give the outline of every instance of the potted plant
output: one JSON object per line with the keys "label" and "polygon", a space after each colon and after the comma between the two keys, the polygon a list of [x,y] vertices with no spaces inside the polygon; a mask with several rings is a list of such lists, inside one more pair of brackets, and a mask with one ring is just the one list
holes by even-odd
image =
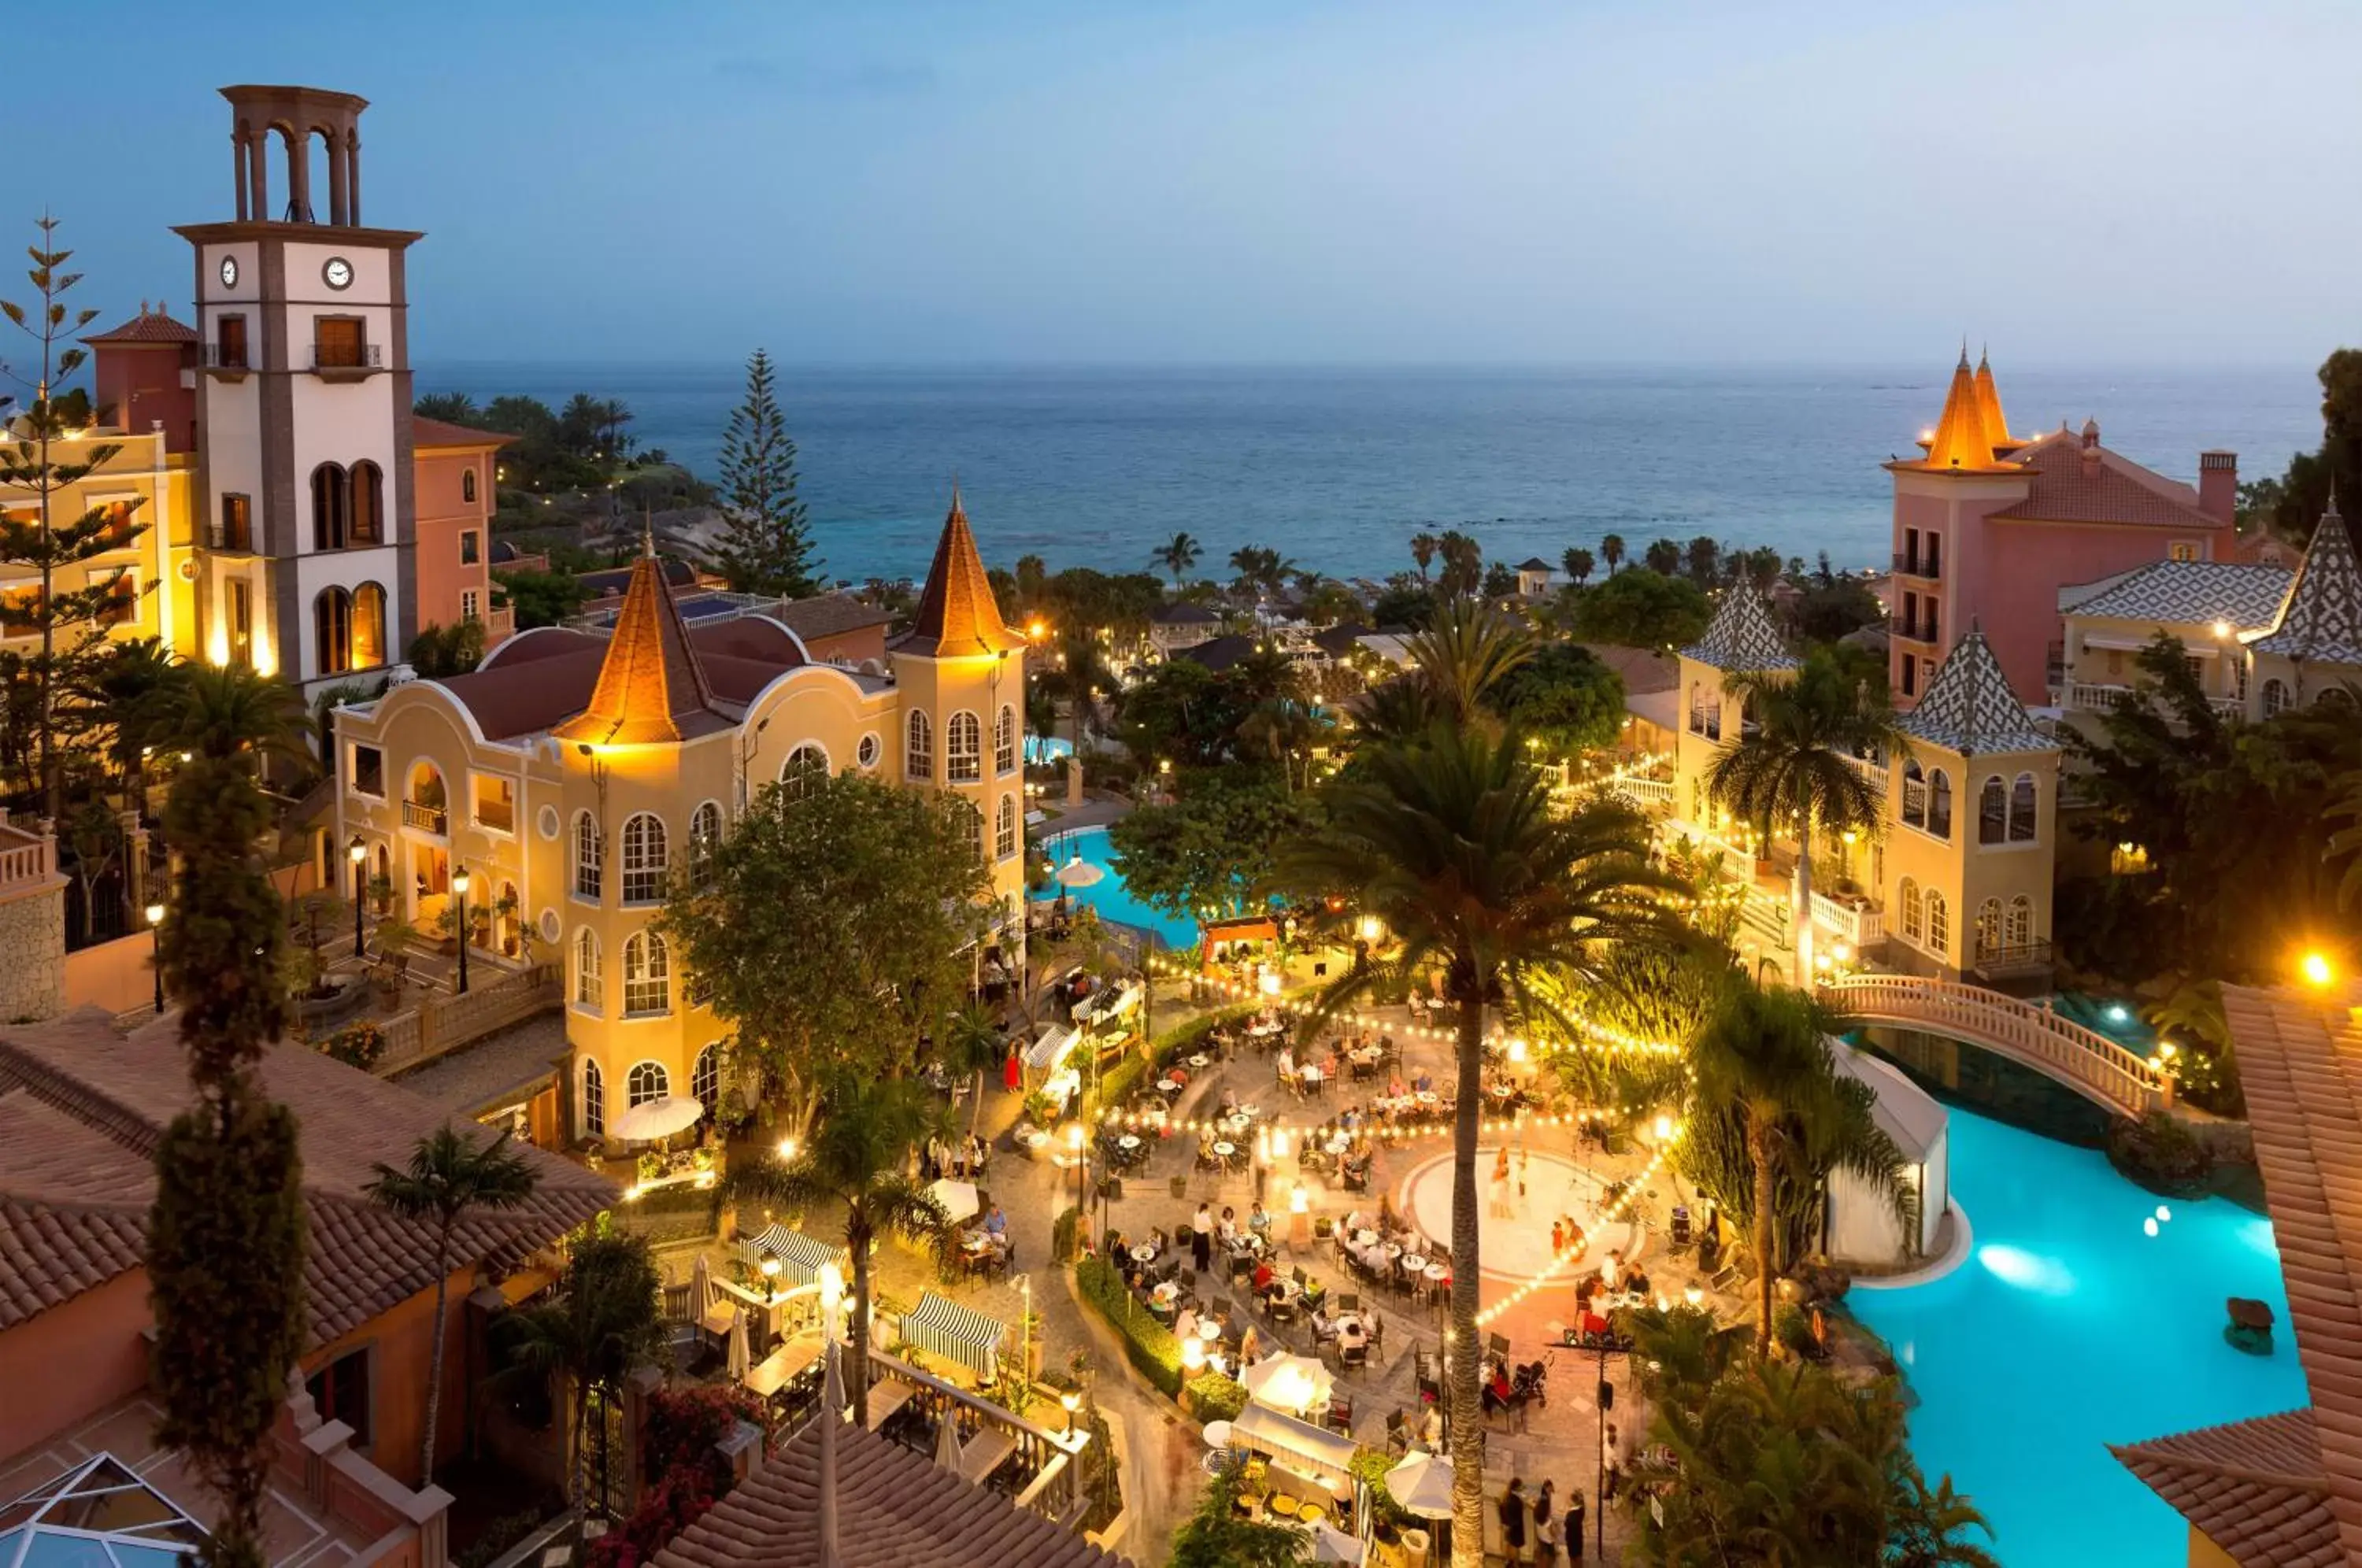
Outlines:
{"label": "potted plant", "polygon": [[390,912],[393,889],[390,876],[381,873],[370,876],[367,884],[367,895],[377,915],[381,919]]}
{"label": "potted plant", "polygon": [[522,957],[524,939],[522,924],[516,918],[518,900],[513,890],[504,889],[495,903],[494,909],[506,933],[501,944],[503,955],[512,957]]}
{"label": "potted plant", "polygon": [[435,917],[434,929],[436,938],[437,952],[446,958],[456,955],[458,948],[458,924],[455,906],[447,900]]}

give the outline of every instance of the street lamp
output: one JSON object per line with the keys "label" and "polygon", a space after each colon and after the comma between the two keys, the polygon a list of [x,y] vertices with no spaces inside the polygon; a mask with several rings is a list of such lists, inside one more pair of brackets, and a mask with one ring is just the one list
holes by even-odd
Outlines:
{"label": "street lamp", "polygon": [[352,895],[354,909],[354,940],[353,955],[357,960],[364,957],[363,907],[365,892],[363,869],[367,852],[363,839],[356,833],[348,845],[348,855],[352,869]]}
{"label": "street lamp", "polygon": [[2326,988],[2333,978],[2333,969],[2329,958],[2323,953],[2316,950],[2305,953],[2301,961],[2300,968],[2303,979],[2313,988]]}
{"label": "street lamp", "polygon": [[456,994],[464,995],[469,987],[467,912],[466,899],[469,879],[469,874],[463,865],[455,870],[451,878],[451,884],[457,901],[457,930],[458,944],[458,963]]}
{"label": "street lamp", "polygon": [[151,902],[145,907],[144,912],[151,930],[151,966],[154,972],[153,1003],[156,1012],[160,1015],[164,1006],[163,982],[160,965],[160,925],[167,911],[162,902]]}

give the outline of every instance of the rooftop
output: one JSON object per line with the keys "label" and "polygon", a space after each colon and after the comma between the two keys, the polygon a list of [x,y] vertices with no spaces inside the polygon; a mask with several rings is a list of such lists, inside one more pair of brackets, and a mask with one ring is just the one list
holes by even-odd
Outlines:
{"label": "rooftop", "polygon": [[587,706],[552,732],[557,738],[602,745],[679,742],[723,730],[733,722],[714,709],[714,694],[688,635],[679,605],[661,580],[659,561],[651,549],[637,559]]}
{"label": "rooftop", "polygon": [[1727,673],[1755,672],[1799,668],[1800,661],[1789,652],[1753,587],[1741,581],[1726,589],[1706,630],[1698,642],[1682,649],[1682,656]]}
{"label": "rooftop", "polygon": [[954,657],[1008,653],[1024,646],[1023,639],[1005,625],[955,488],[949,511],[910,630],[894,644],[897,652],[923,657]]}
{"label": "rooftop", "polygon": [[2291,576],[2288,569],[2276,565],[2235,562],[2157,561],[2099,584],[2061,591],[2062,612],[2080,617],[2121,619],[2172,624],[2204,625],[2220,620],[2243,632],[2268,626],[2287,593]]}
{"label": "rooftop", "polygon": [[144,301],[138,314],[116,326],[82,338],[86,344],[149,344],[170,345],[193,344],[199,341],[199,335],[193,327],[174,318],[159,304],[151,310]]}
{"label": "rooftop", "polygon": [[479,429],[436,419],[413,415],[413,447],[420,448],[494,448],[520,438],[513,435]]}
{"label": "rooftop", "polygon": [[[2088,424],[2080,436],[2062,426],[2018,451],[2014,461],[2026,471],[2030,485],[2025,497],[1988,515],[2002,520],[2109,524],[2208,530],[2228,529],[2228,523],[2200,509],[2196,491],[2099,445],[2097,424]],[[2087,463],[2086,449],[2096,456]]]}
{"label": "rooftop", "polygon": [[2051,751],[2058,749],[2055,740],[2036,725],[2010,686],[1982,633],[1973,628],[1948,654],[1916,704],[1897,722],[1910,735],[1963,756]]}
{"label": "rooftop", "polygon": [[2362,666],[2362,568],[2357,565],[2349,528],[2338,512],[2334,495],[2303,560],[2287,589],[2287,597],[2263,635],[2249,643],[2256,651],[2336,665]]}

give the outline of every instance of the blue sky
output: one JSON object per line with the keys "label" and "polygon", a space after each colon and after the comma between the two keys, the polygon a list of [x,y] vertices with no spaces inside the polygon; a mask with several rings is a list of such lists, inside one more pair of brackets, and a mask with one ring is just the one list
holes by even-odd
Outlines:
{"label": "blue sky", "polygon": [[51,205],[110,315],[159,294],[185,309],[191,267],[168,225],[231,215],[226,82],[293,81],[363,93],[366,216],[428,233],[413,256],[414,350],[422,359],[734,360],[757,341],[794,362],[1416,363],[1729,361],[1915,363],[1966,331],[2017,364],[2312,364],[2354,335],[2362,214],[2325,173],[2362,166],[2350,63],[2362,56],[2362,5],[2322,3],[1948,4],[1487,3],[801,3],[190,6],[127,0],[52,70],[10,65],[11,153],[0,176],[0,226]]}

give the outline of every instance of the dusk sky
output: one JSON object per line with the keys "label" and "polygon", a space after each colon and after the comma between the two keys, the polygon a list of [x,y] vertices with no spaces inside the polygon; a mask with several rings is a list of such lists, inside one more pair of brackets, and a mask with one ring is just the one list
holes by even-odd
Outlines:
{"label": "dusk sky", "polygon": [[428,235],[413,254],[414,353],[421,359],[725,361],[759,341],[796,362],[1925,362],[1931,344],[1989,337],[2014,364],[2302,364],[2355,337],[2362,215],[2329,177],[2362,166],[2351,67],[2362,55],[2362,5],[2322,4],[933,4],[206,6],[132,2],[107,7],[102,37],[35,68],[13,60],[2,235],[24,239],[47,203],[110,316],[161,295],[185,315],[191,264],[169,225],[232,215],[226,83],[297,82],[364,94],[364,216]]}

